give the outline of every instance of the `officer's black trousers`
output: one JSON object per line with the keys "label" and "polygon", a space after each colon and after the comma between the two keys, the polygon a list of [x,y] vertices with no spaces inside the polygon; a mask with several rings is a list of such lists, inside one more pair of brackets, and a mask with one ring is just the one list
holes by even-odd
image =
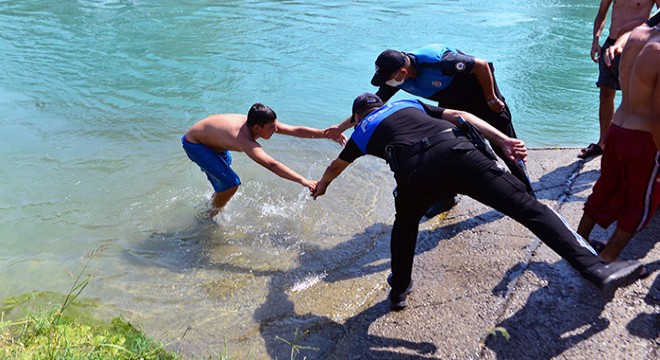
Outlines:
{"label": "officer's black trousers", "polygon": [[439,198],[452,193],[464,194],[507,215],[526,227],[552,249],[590,280],[588,268],[594,265],[604,263],[582,239],[552,210],[527,193],[524,185],[511,174],[499,168],[497,164],[485,156],[463,137],[442,141],[429,149],[424,154],[401,160],[403,170],[396,172],[397,186],[395,200],[396,215],[391,236],[392,274],[392,283],[394,291],[401,291],[407,288],[410,282],[418,232],[419,222],[426,210]]}

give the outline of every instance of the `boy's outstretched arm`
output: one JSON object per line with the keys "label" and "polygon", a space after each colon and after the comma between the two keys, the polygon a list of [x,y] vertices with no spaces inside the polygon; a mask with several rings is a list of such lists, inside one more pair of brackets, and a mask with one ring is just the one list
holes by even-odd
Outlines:
{"label": "boy's outstretched arm", "polygon": [[342,134],[339,136],[331,136],[322,130],[305,126],[294,126],[290,125],[277,121],[276,124],[277,129],[276,132],[280,134],[303,138],[327,138],[332,140],[338,143],[343,147],[348,139]]}
{"label": "boy's outstretched arm", "polygon": [[268,155],[256,141],[250,146],[246,146],[244,150],[246,154],[253,160],[259,164],[282,178],[298,183],[306,187],[312,191],[316,188],[316,181],[310,180],[307,179],[285,165]]}

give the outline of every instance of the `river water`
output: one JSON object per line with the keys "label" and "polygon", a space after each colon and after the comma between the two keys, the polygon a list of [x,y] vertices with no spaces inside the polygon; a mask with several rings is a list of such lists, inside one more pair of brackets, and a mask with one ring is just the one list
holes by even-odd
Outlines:
{"label": "river water", "polygon": [[[264,303],[281,303],[278,296],[309,288],[374,245],[392,219],[391,191],[394,184],[384,162],[362,158],[334,183],[326,196],[312,202],[303,187],[276,177],[240,154],[234,154],[235,167],[244,184],[215,222],[200,218],[212,190],[203,175],[180,149],[180,137],[193,123],[211,113],[244,113],[256,101],[273,106],[281,121],[323,128],[338,123],[349,114],[351,100],[360,92],[377,90],[369,85],[375,58],[385,48],[407,50],[440,41],[495,63],[498,83],[511,108],[518,135],[530,146],[576,146],[598,140],[596,66],[589,58],[591,30],[598,2],[582,0],[325,1],[1,0],[0,5],[0,152],[0,247],[0,299],[39,290],[66,292],[73,281],[66,273],[79,271],[81,255],[103,246],[104,251],[91,262],[93,281],[83,294],[95,300],[98,306],[140,324],[151,335],[175,344],[189,328],[199,332],[178,350],[199,355],[227,347],[240,353],[250,348],[259,354],[259,327],[292,309],[264,309]],[[262,144],[267,152],[304,175],[317,179],[341,148],[328,140],[294,139],[277,135]],[[379,269],[387,270],[386,252]]]}

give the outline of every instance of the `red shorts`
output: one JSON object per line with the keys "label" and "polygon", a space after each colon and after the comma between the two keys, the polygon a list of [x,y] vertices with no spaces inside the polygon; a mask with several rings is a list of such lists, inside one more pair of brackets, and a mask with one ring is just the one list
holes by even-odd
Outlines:
{"label": "red shorts", "polygon": [[660,203],[660,155],[650,133],[642,131],[626,129],[616,125],[612,124],[608,130],[605,149],[601,161],[601,174],[585,204],[584,209],[585,213],[595,220],[597,224],[605,228],[609,227],[614,221],[618,221],[617,226],[621,230],[632,233],[640,231],[647,225]]}

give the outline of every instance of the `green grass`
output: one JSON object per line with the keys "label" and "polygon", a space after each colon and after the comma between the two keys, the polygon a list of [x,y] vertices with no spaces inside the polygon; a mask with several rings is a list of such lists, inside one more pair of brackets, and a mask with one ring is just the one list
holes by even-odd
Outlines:
{"label": "green grass", "polygon": [[[86,260],[67,295],[44,292],[36,292],[17,298],[13,297],[5,300],[0,305],[0,359],[176,359],[180,357],[176,354],[165,350],[163,345],[145,336],[130,323],[120,318],[116,318],[109,322],[103,322],[86,315],[78,309],[84,308],[85,304],[77,300],[90,281],[90,276],[86,271],[92,258],[102,252],[104,248],[100,248],[87,254]],[[24,318],[12,321],[5,320],[5,313],[21,310]]]}
{"label": "green grass", "polygon": [[47,328],[40,327],[37,322],[52,320],[52,315],[38,316],[31,315],[28,320],[17,322],[0,324],[0,358],[9,359],[177,359],[177,354],[167,352],[162,345],[146,337],[128,322],[118,318],[114,319],[108,324],[88,324],[79,322],[64,316],[59,316],[58,324]]}

